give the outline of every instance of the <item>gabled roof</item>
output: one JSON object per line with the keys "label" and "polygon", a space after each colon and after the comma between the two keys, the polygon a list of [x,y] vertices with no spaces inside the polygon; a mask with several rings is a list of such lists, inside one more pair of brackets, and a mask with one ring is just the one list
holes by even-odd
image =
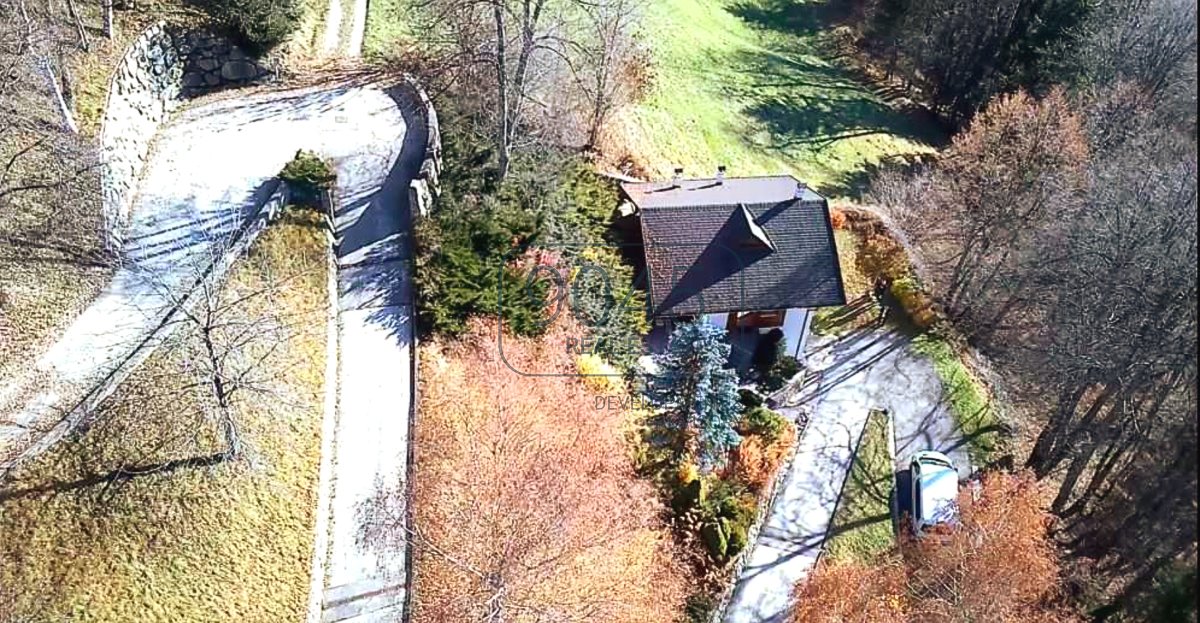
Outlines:
{"label": "gabled roof", "polygon": [[623,192],[639,210],[654,315],[669,316],[843,305],[845,297],[826,199],[805,187],[798,193],[798,181],[790,176],[765,177],[685,180],[675,184],[668,182],[622,183]]}

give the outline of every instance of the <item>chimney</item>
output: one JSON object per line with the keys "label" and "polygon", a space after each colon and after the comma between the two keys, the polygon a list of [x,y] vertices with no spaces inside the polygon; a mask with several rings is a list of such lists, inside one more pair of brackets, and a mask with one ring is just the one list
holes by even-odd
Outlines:
{"label": "chimney", "polygon": [[726,167],[725,165],[718,165],[715,181],[716,185],[722,185],[725,179]]}
{"label": "chimney", "polygon": [[801,199],[807,189],[807,185],[802,181],[798,181],[794,193],[794,199]]}
{"label": "chimney", "polygon": [[681,179],[683,172],[683,168],[677,166],[674,170],[671,187],[674,188],[681,188]]}

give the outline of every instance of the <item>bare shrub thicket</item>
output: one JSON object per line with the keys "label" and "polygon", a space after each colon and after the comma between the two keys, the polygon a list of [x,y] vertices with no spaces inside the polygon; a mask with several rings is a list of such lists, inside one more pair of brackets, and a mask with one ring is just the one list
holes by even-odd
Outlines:
{"label": "bare shrub thicket", "polygon": [[958,329],[997,360],[1013,381],[1015,400],[1036,421],[1028,465],[1037,476],[1057,483],[1052,508],[1061,521],[1055,535],[1068,552],[1082,560],[1098,561],[1100,591],[1118,610],[1140,597],[1160,571],[1195,555],[1196,435],[1196,355],[1197,170],[1195,138],[1155,101],[1154,93],[1134,82],[1107,89],[1092,89],[1069,100],[1058,92],[1039,101],[1020,95],[996,102],[966,130],[936,164],[914,174],[891,173],[878,180],[872,195],[899,223],[921,257],[927,285],[942,298]]}
{"label": "bare shrub thicket", "polygon": [[[421,405],[416,434],[415,515],[415,618],[432,621],[555,621],[632,622],[673,620],[681,608],[683,586],[670,558],[670,535],[658,521],[662,508],[651,486],[635,477],[623,434],[628,425],[624,412],[597,406],[596,397],[574,373],[574,363],[564,347],[573,329],[561,322],[539,340],[504,336],[501,350],[495,323],[475,320],[469,333],[455,342],[427,344],[421,355]],[[518,370],[555,371],[565,376],[527,377],[513,371]]]}
{"label": "bare shrub thicket", "polygon": [[476,130],[491,140],[499,178],[506,177],[514,152],[538,144],[574,147],[595,147],[604,124],[616,108],[629,101],[638,91],[645,72],[638,71],[645,55],[634,34],[640,15],[640,0],[602,0],[590,3],[577,0],[431,0],[416,17],[422,36],[424,71],[444,88],[452,89],[457,103],[476,117]]}
{"label": "bare shrub thicket", "polygon": [[882,560],[870,566],[859,563],[822,563],[796,591],[795,623],[871,622],[878,623],[916,621],[936,623],[978,622],[999,623],[1037,622],[1062,623],[1077,620],[1060,606],[1062,593],[1057,556],[1048,533],[1048,517],[1043,510],[1037,485],[1029,475],[992,474],[984,477],[977,499],[967,490],[960,495],[961,523],[956,527],[884,555]]}

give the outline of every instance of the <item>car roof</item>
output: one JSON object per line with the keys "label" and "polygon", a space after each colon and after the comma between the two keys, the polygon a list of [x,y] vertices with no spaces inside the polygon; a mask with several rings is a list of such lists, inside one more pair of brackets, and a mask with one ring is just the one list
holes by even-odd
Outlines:
{"label": "car roof", "polygon": [[919,474],[920,510],[920,521],[924,526],[950,521],[955,517],[957,510],[958,478],[955,469],[946,462],[922,460]]}

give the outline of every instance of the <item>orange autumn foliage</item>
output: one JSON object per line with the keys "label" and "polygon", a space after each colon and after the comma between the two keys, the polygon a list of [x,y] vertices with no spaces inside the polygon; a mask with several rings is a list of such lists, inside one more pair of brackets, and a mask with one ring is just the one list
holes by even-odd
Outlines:
{"label": "orange autumn foliage", "polygon": [[777,474],[780,464],[795,440],[795,428],[788,424],[772,443],[768,443],[761,435],[744,435],[742,441],[733,452],[733,467],[739,479],[756,491],[762,491],[771,479]]}
{"label": "orange autumn foliage", "polygon": [[952,532],[946,540],[927,539],[910,548],[906,554],[909,570],[909,593],[921,609],[923,621],[966,621],[1008,623],[1070,620],[1052,606],[1059,595],[1059,566],[1055,550],[1047,532],[1049,518],[1042,504],[1036,482],[1029,474],[994,474],[984,476],[978,499],[974,500],[965,492],[960,497],[962,519],[960,528]]}
{"label": "orange autumn foliage", "polygon": [[797,592],[792,621],[796,623],[905,623],[908,619],[906,613],[904,571],[896,555],[892,552],[885,560],[870,566],[858,564],[822,562]]}
{"label": "orange autumn foliage", "polygon": [[797,590],[794,623],[846,621],[948,623],[1044,623],[1078,621],[1077,616],[1059,607],[1060,583],[1058,560],[1047,532],[1048,521],[1035,480],[1027,474],[993,474],[985,475],[976,500],[966,491],[960,496],[961,522],[957,528],[919,540],[908,540],[902,548],[888,552],[872,565],[857,563],[822,563]]}
{"label": "orange autumn foliage", "polygon": [[836,230],[841,230],[847,228],[847,215],[841,208],[830,208],[830,220],[832,228]]}
{"label": "orange autumn foliage", "polygon": [[[671,555],[669,535],[658,520],[663,508],[652,487],[635,476],[623,438],[628,415],[595,400],[595,392],[573,375],[575,363],[565,344],[579,330],[564,321],[537,340],[504,336],[502,359],[494,322],[476,321],[461,340],[423,345],[420,355],[420,409],[415,436],[416,460],[414,491],[416,539],[414,620],[451,623],[485,620],[501,615],[504,621],[592,621],[606,623],[673,622],[681,609],[685,591]],[[568,374],[564,376],[523,376],[512,369],[530,372]]]}

